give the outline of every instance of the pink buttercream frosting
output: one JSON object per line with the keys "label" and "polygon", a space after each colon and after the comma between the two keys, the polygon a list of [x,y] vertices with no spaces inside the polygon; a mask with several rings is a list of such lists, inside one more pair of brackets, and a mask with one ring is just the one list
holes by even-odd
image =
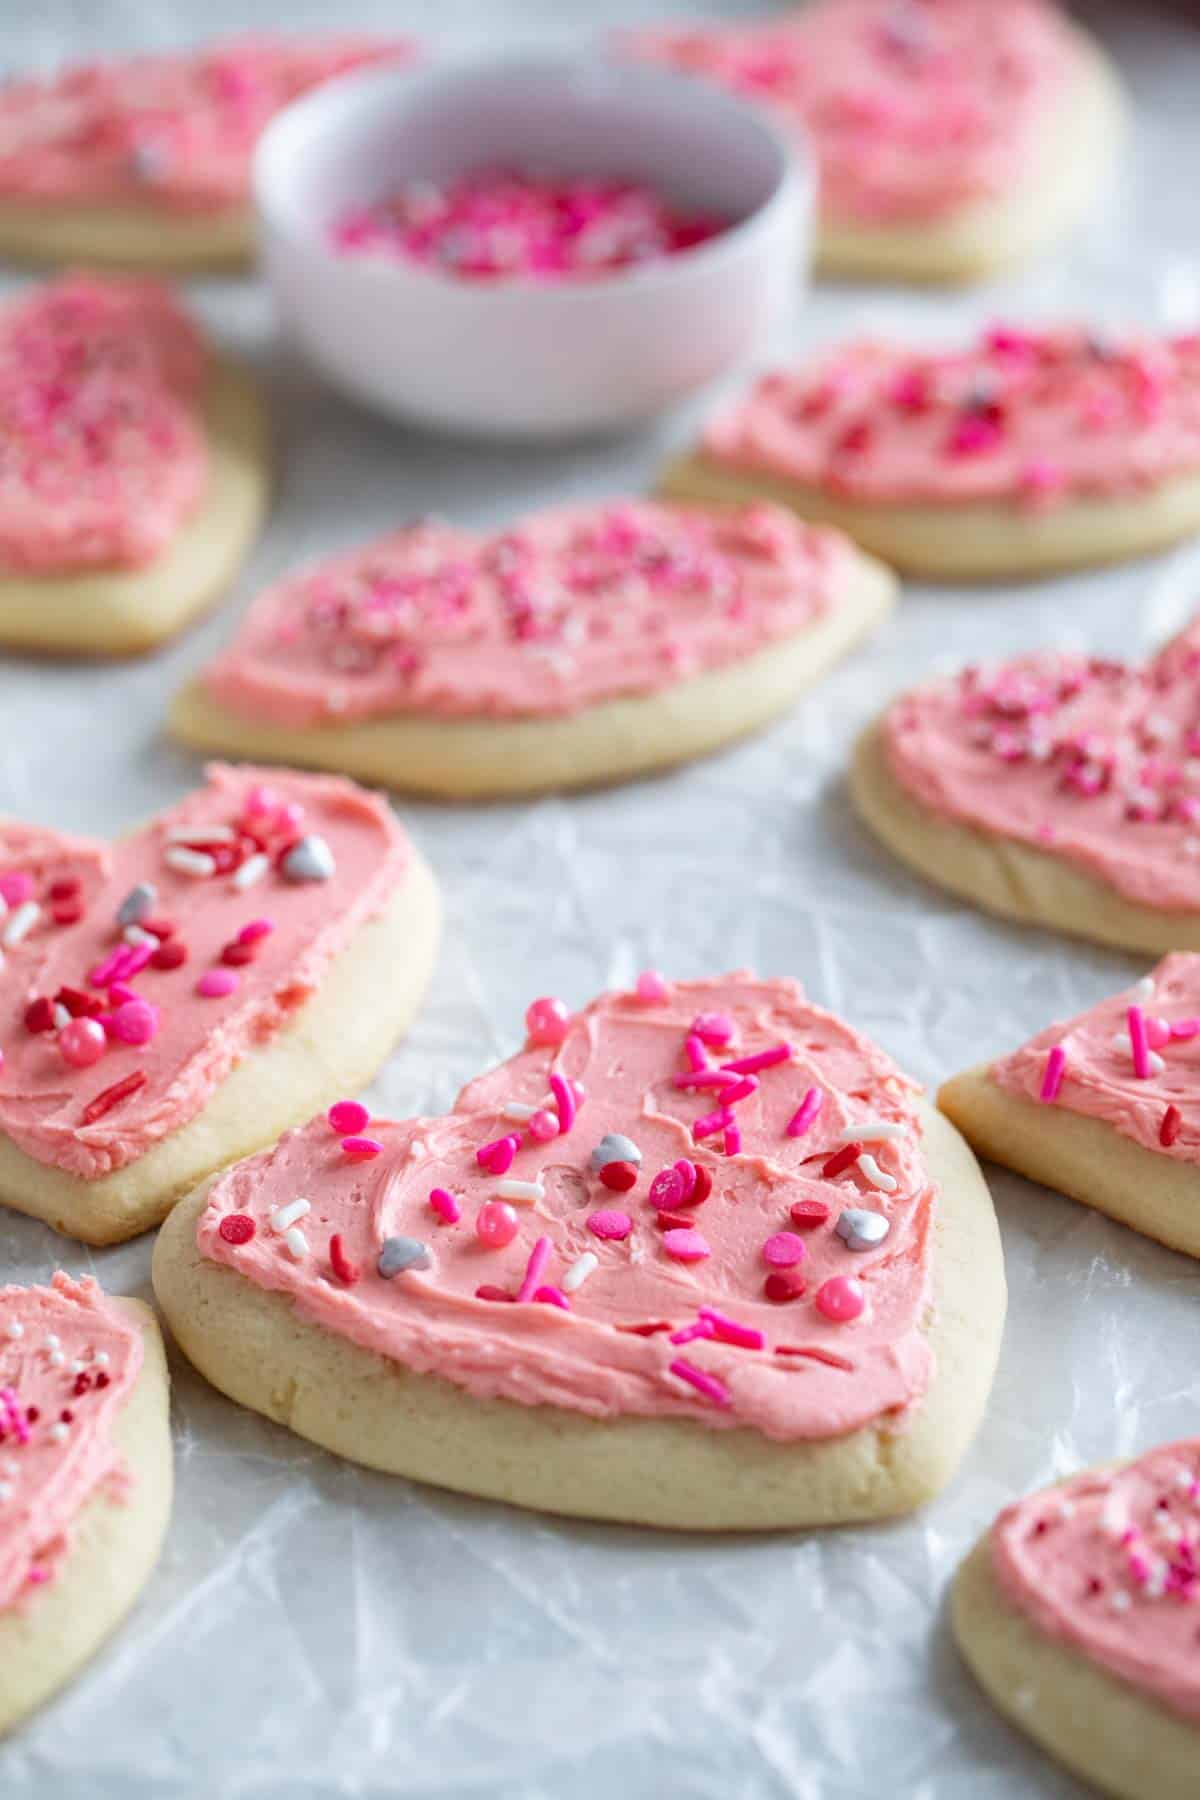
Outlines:
{"label": "pink buttercream frosting", "polygon": [[49,77],[20,79],[0,89],[0,200],[38,205],[119,205],[202,214],[243,207],[248,201],[251,155],[261,131],[280,109],[324,80],[369,63],[408,59],[412,47],[397,40],[333,35],[326,38],[245,38],[208,46],[189,53],[96,61],[71,65]]}
{"label": "pink buttercream frosting", "polygon": [[107,280],[73,275],[27,291],[0,309],[0,581],[5,571],[39,575],[142,566],[161,554],[204,496],[209,474],[209,456],[202,413],[207,357],[202,337],[166,287],[150,281]]}
{"label": "pink buttercream frosting", "polygon": [[1158,1448],[1111,1472],[1089,1471],[1008,1507],[997,1518],[990,1537],[993,1573],[1005,1597],[1040,1633],[1075,1650],[1121,1681],[1187,1718],[1200,1720],[1200,1661],[1196,1650],[1200,1613],[1200,1441],[1192,1440]]}
{"label": "pink buttercream frosting", "polygon": [[102,1492],[118,1499],[128,1478],[113,1438],[113,1423],[128,1400],[144,1360],[141,1334],[87,1276],[76,1282],[57,1272],[48,1287],[0,1286],[0,1614],[26,1601],[57,1573],[69,1552],[72,1526],[83,1508]]}
{"label": "pink buttercream frosting", "polygon": [[649,693],[710,668],[720,667],[803,630],[836,606],[853,565],[853,551],[837,534],[806,526],[781,509],[762,506],[711,512],[638,501],[605,506],[568,507],[531,516],[508,532],[486,539],[439,522],[424,522],[282,582],[258,599],[231,646],[202,677],[211,697],[226,709],[293,726],[344,722],[399,713],[508,717],[567,714],[624,695]]}
{"label": "pink buttercream frosting", "polygon": [[1034,171],[1054,113],[1078,75],[1079,44],[1058,9],[1040,0],[821,0],[766,24],[671,28],[632,36],[632,49],[715,79],[770,106],[782,124],[805,128],[817,152],[822,214],[833,225],[888,226],[944,218],[969,204],[1008,195]]}
{"label": "pink buttercream frosting", "polygon": [[[343,779],[214,765],[206,785],[132,835],[111,845],[0,822],[0,939],[4,960],[0,973],[0,1129],[27,1155],[89,1181],[126,1166],[196,1116],[231,1069],[288,1023],[361,924],[380,912],[405,876],[408,854],[406,835],[382,799]],[[117,913],[142,883],[153,891],[139,922],[122,928]],[[326,878],[288,878],[297,841],[302,869],[314,854],[328,868]],[[92,1020],[105,1034],[97,1057],[86,1040],[94,1033]]]}
{"label": "pink buttercream frosting", "polygon": [[758,471],[851,500],[885,503],[1009,502],[1040,509],[1075,498],[1127,493],[1200,468],[1200,336],[1101,338],[1076,325],[1044,329],[994,325],[963,351],[931,351],[870,340],[840,345],[795,371],[769,373],[706,428],[701,445],[706,458],[740,471]]}
{"label": "pink buttercream frosting", "polygon": [[[465,1087],[449,1116],[369,1124],[378,1156],[351,1155],[327,1120],[317,1120],[217,1179],[197,1228],[200,1252],[263,1287],[289,1295],[302,1317],[419,1372],[440,1375],[473,1394],[569,1408],[601,1419],[632,1414],[752,1427],[774,1439],[828,1438],[883,1421],[899,1424],[927,1390],[933,1360],[924,1329],[930,1301],[935,1192],[924,1158],[914,1088],[884,1054],[838,1019],[807,1002],[794,982],[737,975],[603,995],[524,1051]],[[857,1208],[887,1220],[882,1242],[852,1251],[836,1230],[844,1211]],[[856,1120],[878,1129],[882,1141],[845,1145]],[[399,1273],[383,1274],[399,1243],[416,1262]],[[724,1089],[733,1132],[711,1121]],[[846,1292],[860,1309],[842,1323],[833,1315]],[[748,1075],[719,1067],[767,1055]]]}
{"label": "pink buttercream frosting", "polygon": [[[1042,1100],[1047,1060],[1055,1045],[1063,1051],[1062,1074],[1052,1102],[1068,1111],[1105,1122],[1142,1147],[1187,1163],[1200,1163],[1200,1124],[1195,1103],[1200,1086],[1200,954],[1172,953],[1142,982],[1069,1020],[1049,1026],[1017,1050],[991,1064],[991,1078],[1007,1092],[1029,1100]],[[1137,1073],[1127,1017],[1132,1006],[1141,1010],[1147,1030],[1148,1073]]]}
{"label": "pink buttercream frosting", "polygon": [[1046,651],[992,667],[974,667],[903,695],[887,712],[882,725],[886,760],[893,776],[920,804],[949,819],[1057,854],[1135,903],[1158,910],[1194,911],[1200,907],[1200,622],[1195,622],[1143,666]]}

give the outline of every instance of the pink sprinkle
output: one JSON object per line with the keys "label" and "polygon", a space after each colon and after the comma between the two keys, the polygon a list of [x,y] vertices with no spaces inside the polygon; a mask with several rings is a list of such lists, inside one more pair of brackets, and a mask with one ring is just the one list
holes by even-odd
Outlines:
{"label": "pink sprinkle", "polygon": [[679,1158],[673,1165],[674,1172],[678,1175],[682,1184],[682,1189],[675,1204],[685,1203],[689,1199],[695,1188],[697,1177],[696,1167],[689,1159]]}
{"label": "pink sprinkle", "polygon": [[736,1074],[754,1074],[792,1058],[793,1050],[791,1045],[785,1042],[769,1049],[723,1064],[724,1069]]}
{"label": "pink sprinkle", "polygon": [[109,1035],[125,1044],[139,1046],[150,1042],[156,1034],[159,1026],[159,1009],[147,1002],[136,998],[125,1002],[105,1021],[105,1028]]}
{"label": "pink sprinkle", "polygon": [[674,1228],[664,1232],[662,1240],[663,1246],[667,1253],[678,1260],[688,1262],[704,1260],[710,1256],[711,1251],[706,1239],[699,1231],[691,1228]]}
{"label": "pink sprinkle", "polygon": [[758,1350],[765,1348],[766,1340],[762,1330],[745,1326],[712,1308],[704,1307],[699,1310],[699,1317],[711,1324],[718,1340],[744,1348]]}
{"label": "pink sprinkle", "polygon": [[552,1284],[538,1287],[532,1298],[536,1303],[547,1304],[557,1307],[562,1310],[571,1310],[571,1303],[562,1290]]}
{"label": "pink sprinkle", "polygon": [[10,871],[0,876],[0,896],[10,908],[16,908],[33,898],[35,888],[33,878],[29,873],[21,871]]}
{"label": "pink sprinkle", "polygon": [[559,1135],[559,1119],[557,1114],[547,1109],[540,1109],[532,1114],[525,1125],[529,1135],[535,1142],[548,1142]]}
{"label": "pink sprinkle", "polygon": [[756,1077],[752,1075],[746,1075],[740,1080],[735,1081],[732,1085],[723,1090],[721,1097],[723,1106],[732,1106],[756,1092],[759,1085]]}
{"label": "pink sprinkle", "polygon": [[696,1142],[734,1124],[733,1114],[726,1107],[722,1107],[712,1113],[698,1118],[693,1125],[693,1137]]}
{"label": "pink sprinkle", "polygon": [[626,1239],[631,1233],[633,1226],[632,1218],[625,1212],[614,1209],[602,1209],[591,1213],[586,1222],[588,1227],[598,1239],[620,1241]]}
{"label": "pink sprinkle", "polygon": [[810,1087],[806,1093],[804,1099],[786,1127],[786,1135],[793,1137],[802,1135],[807,1131],[820,1112],[823,1102],[823,1093],[818,1087]]}
{"label": "pink sprinkle", "polygon": [[49,1571],[39,1567],[31,1567],[27,1573],[26,1580],[29,1585],[38,1586],[46,1583],[49,1579]]}
{"label": "pink sprinkle", "polygon": [[1171,1041],[1171,1029],[1165,1020],[1147,1015],[1145,1021],[1147,1042],[1150,1049],[1159,1050]]}
{"label": "pink sprinkle", "polygon": [[1062,1045],[1055,1045],[1048,1051],[1039,1097],[1043,1103],[1052,1103],[1057,1099],[1066,1067],[1066,1055]]}
{"label": "pink sprinkle", "polygon": [[696,1367],[683,1358],[677,1358],[669,1366],[669,1372],[687,1383],[716,1405],[724,1407],[730,1405],[730,1394],[725,1384]]}
{"label": "pink sprinkle", "polygon": [[436,1214],[446,1222],[456,1223],[461,1217],[461,1208],[456,1198],[447,1189],[436,1187],[429,1194],[429,1204]]}
{"label": "pink sprinkle", "polygon": [[694,1322],[671,1333],[668,1340],[671,1344],[679,1346],[698,1339],[709,1338],[715,1336],[715,1328],[710,1319],[702,1317]]}
{"label": "pink sprinkle", "polygon": [[564,1134],[570,1130],[575,1120],[577,1109],[576,1096],[570,1083],[560,1074],[553,1072],[549,1078],[549,1084],[557,1115],[557,1128],[559,1133]]}
{"label": "pink sprinkle", "polygon": [[0,1407],[2,1407],[6,1424],[16,1437],[18,1442],[23,1445],[30,1441],[30,1433],[23,1409],[20,1406],[16,1392],[10,1387],[0,1389]]}
{"label": "pink sprinkle", "polygon": [[203,997],[224,997],[234,992],[239,984],[239,978],[232,969],[222,968],[214,968],[205,972],[196,983],[196,993]]}
{"label": "pink sprinkle", "polygon": [[541,1277],[550,1258],[552,1250],[551,1240],[546,1235],[537,1239],[531,1251],[523,1278],[516,1297],[518,1302],[526,1302],[532,1298],[541,1284]]}
{"label": "pink sprinkle", "polygon": [[1190,1018],[1174,1022],[1170,1028],[1171,1038],[1180,1041],[1189,1041],[1200,1033],[1200,1018]]}
{"label": "pink sprinkle", "polygon": [[862,1284],[855,1277],[838,1277],[829,1278],[816,1292],[815,1300],[818,1310],[826,1317],[835,1322],[850,1322],[859,1317],[865,1309],[866,1299]]}
{"label": "pink sprinkle", "polygon": [[262,784],[256,784],[247,793],[244,805],[244,817],[248,819],[260,818],[277,810],[279,803],[279,797],[271,788]]}
{"label": "pink sprinkle", "polygon": [[685,1191],[685,1179],[675,1167],[661,1169],[654,1178],[648,1191],[648,1200],[652,1206],[661,1211],[670,1211],[683,1202]]}
{"label": "pink sprinkle", "polygon": [[684,1049],[690,1067],[693,1072],[702,1070],[708,1067],[708,1059],[703,1042],[700,1037],[693,1032],[686,1039]]}
{"label": "pink sprinkle", "polygon": [[237,935],[237,941],[244,944],[253,943],[270,934],[274,929],[274,925],[271,920],[264,918],[258,918],[248,923],[240,929]]}
{"label": "pink sprinkle", "polygon": [[728,1016],[720,1013],[699,1014],[692,1024],[691,1030],[704,1044],[714,1048],[721,1048],[728,1044],[734,1035],[734,1023]]}
{"label": "pink sprinkle", "polygon": [[343,1152],[348,1158],[371,1158],[381,1153],[384,1145],[378,1140],[367,1136],[356,1135],[343,1138],[341,1146]]}
{"label": "pink sprinkle", "polygon": [[734,1156],[740,1154],[742,1146],[742,1139],[740,1127],[735,1123],[729,1124],[724,1133],[724,1153],[728,1156]]}
{"label": "pink sprinkle", "polygon": [[801,1237],[796,1233],[786,1231],[772,1234],[765,1242],[762,1251],[763,1260],[770,1266],[779,1268],[792,1266],[804,1260],[807,1254],[807,1249]]}
{"label": "pink sprinkle", "polygon": [[111,982],[107,984],[108,990],[108,997],[111,1004],[116,1007],[135,1000],[139,998],[135,990],[120,982]]}
{"label": "pink sprinkle", "polygon": [[1127,1009],[1127,1021],[1135,1076],[1139,1079],[1145,1080],[1150,1078],[1151,1072],[1143,1011],[1140,1007],[1133,1005]]}
{"label": "pink sprinkle", "polygon": [[108,987],[117,976],[124,960],[124,954],[128,947],[122,943],[100,962],[92,967],[88,973],[89,984],[95,987]]}
{"label": "pink sprinkle", "polygon": [[333,1131],[341,1135],[352,1135],[362,1132],[370,1122],[370,1114],[368,1108],[360,1102],[352,1099],[344,1099],[333,1104],[326,1113],[327,1121]]}
{"label": "pink sprinkle", "polygon": [[664,977],[658,971],[648,970],[639,975],[636,986],[637,998],[645,1004],[653,1004],[666,999],[668,990]]}
{"label": "pink sprinkle", "polygon": [[725,1089],[736,1085],[737,1077],[721,1069],[704,1068],[700,1070],[677,1074],[673,1079],[675,1087],[681,1090],[718,1089]]}
{"label": "pink sprinkle", "polygon": [[510,1134],[481,1146],[476,1153],[477,1163],[493,1175],[502,1175],[511,1167],[521,1140],[516,1134]]}

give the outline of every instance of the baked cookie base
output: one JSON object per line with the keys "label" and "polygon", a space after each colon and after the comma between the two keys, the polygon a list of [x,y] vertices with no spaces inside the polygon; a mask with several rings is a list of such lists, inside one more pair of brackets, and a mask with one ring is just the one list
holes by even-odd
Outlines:
{"label": "baked cookie base", "polygon": [[199,507],[155,560],[145,567],[70,575],[0,575],[0,645],[60,655],[113,656],[143,652],[168,639],[225,592],[258,532],[267,504],[270,480],[266,420],[255,388],[243,372],[228,362],[218,362],[212,370],[205,410],[210,459],[210,482]]}
{"label": "baked cookie base", "polygon": [[895,856],[926,878],[993,914],[1115,947],[1161,955],[1171,950],[1200,950],[1200,913],[1143,907],[1127,899],[1066,860],[1020,842],[955,822],[923,806],[893,776],[887,764],[881,725],[877,722],[858,739],[850,773],[850,795],[862,820]]}
{"label": "baked cookie base", "polygon": [[170,1515],[173,1482],[168,1377],[161,1335],[152,1311],[135,1300],[115,1302],[142,1329],[144,1358],[138,1379],[113,1429],[132,1480],[128,1493],[120,1502],[99,1494],[87,1503],[73,1526],[69,1546],[55,1579],[19,1609],[0,1613],[0,1739],[64,1685],[89,1659],[130,1610],[156,1564]]}
{"label": "baked cookie base", "polygon": [[1028,177],[1012,195],[967,206],[948,218],[898,226],[858,227],[821,226],[817,243],[818,272],[824,276],[904,281],[919,284],[963,285],[980,281],[1028,260],[1059,238],[1083,211],[1103,181],[1123,133],[1125,108],[1120,86],[1110,59],[1088,35],[1077,30],[1078,74],[1073,91],[1055,108]]}
{"label": "baked cookie base", "polygon": [[473,799],[609,783],[660,770],[704,754],[757,729],[781,712],[885,618],[894,604],[895,580],[878,562],[859,557],[851,584],[831,611],[802,632],[730,664],[686,679],[652,695],[604,702],[570,715],[512,720],[395,715],[338,726],[286,727],[226,710],[210,698],[200,678],[181,691],[170,710],[169,729],[184,744],[239,757],[327,769],[413,793],[452,799]]}
{"label": "baked cookie base", "polygon": [[1102,1121],[1009,1093],[994,1082],[985,1063],[949,1079],[938,1092],[937,1105],[982,1156],[1095,1209],[1173,1249],[1200,1259],[1200,1168],[1147,1149]]}
{"label": "baked cookie base", "polygon": [[153,206],[64,205],[48,200],[25,202],[0,198],[0,256],[19,263],[76,265],[118,271],[181,273],[242,269],[253,262],[255,238],[252,209],[244,204],[215,212],[186,213]]}
{"label": "baked cookie base", "polygon": [[305,1121],[340,1096],[366,1085],[416,1014],[431,975],[439,932],[440,909],[432,872],[414,851],[403,883],[380,916],[362,925],[328,969],[319,987],[263,1048],[250,1051],[220,1085],[197,1115],[124,1168],[90,1181],[32,1159],[6,1137],[0,1136],[0,1203],[41,1220],[70,1237],[98,1247],[124,1241],[159,1224],[179,1198],[214,1171],[274,1141],[285,1129]]}
{"label": "baked cookie base", "polygon": [[1126,1800],[1194,1800],[1200,1756],[1200,1730],[1073,1650],[1041,1633],[1005,1598],[993,1574],[989,1539],[985,1535],[960,1567],[952,1592],[951,1613],[954,1634],[963,1657],[989,1699],[1012,1722],[1061,1763],[1105,1793]]}
{"label": "baked cookie base", "polygon": [[1003,1262],[992,1202],[972,1153],[949,1123],[927,1107],[924,1111],[928,1164],[942,1191],[937,1219],[934,1294],[927,1330],[937,1363],[932,1386],[908,1420],[861,1429],[832,1441],[779,1443],[751,1430],[636,1417],[600,1420],[564,1408],[473,1397],[439,1377],[421,1375],[304,1320],[289,1299],[200,1256],[195,1229],[207,1195],[204,1188],[178,1206],[155,1243],[153,1270],[155,1293],[180,1347],[206,1378],[232,1398],[335,1453],[370,1467],[486,1498],[560,1514],[686,1530],[756,1530],[845,1523],[902,1515],[929,1499],[952,1477],[982,1417],[998,1356],[1006,1302]]}

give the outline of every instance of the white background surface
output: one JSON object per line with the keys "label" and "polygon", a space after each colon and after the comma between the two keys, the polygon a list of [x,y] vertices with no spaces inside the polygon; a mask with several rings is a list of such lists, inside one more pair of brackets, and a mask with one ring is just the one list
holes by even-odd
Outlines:
{"label": "white background surface", "polygon": [[[357,1471],[229,1404],[177,1362],[175,1396],[178,1498],[166,1554],[134,1617],[77,1686],[0,1751],[3,1800],[145,1800],[150,1795],[300,1800],[318,1796],[675,1797],[750,1800],[1079,1794],[979,1700],[958,1662],[944,1622],[944,1590],[958,1557],[1006,1499],[1076,1466],[1197,1430],[1200,1270],[1059,1197],[995,1174],[1012,1297],[1004,1352],[988,1420],[958,1482],[924,1513],[901,1526],[764,1539],[694,1540],[526,1516]],[[1118,570],[1012,590],[907,591],[895,622],[774,731],[687,772],[611,793],[469,810],[402,808],[444,883],[449,929],[428,1008],[372,1093],[394,1115],[440,1109],[469,1075],[518,1046],[524,1004],[542,991],[579,1003],[649,964],[686,977],[740,964],[802,977],[812,995],[876,1036],[907,1069],[932,1082],[1126,983],[1140,964],[978,918],[893,866],[850,816],[842,774],[853,733],[888,696],[938,663],[1067,640],[1130,656],[1155,643],[1200,600],[1200,549]],[[158,658],[105,669],[0,660],[0,809],[65,828],[113,833],[184,792],[198,765],[159,735],[167,695],[226,638],[237,611],[267,578],[428,510],[487,526],[537,503],[641,488],[687,421],[673,420],[661,436],[554,452],[475,448],[400,434],[325,393],[274,347],[265,299],[250,281],[195,284],[194,299],[219,333],[260,363],[277,421],[281,483],[269,529],[223,611]],[[1134,2],[1099,19],[1134,91],[1137,127],[1121,177],[1091,229],[1018,282],[960,298],[823,287],[794,328],[796,347],[864,326],[951,335],[1000,312],[1188,323],[1199,320],[1200,33]],[[67,51],[166,43],[246,24],[245,0],[76,2],[0,14],[0,61],[50,64]],[[353,8],[357,20],[499,42],[661,16],[672,7],[414,1]],[[0,1274],[42,1281],[57,1264],[147,1296],[150,1240],[98,1254],[65,1243],[31,1222],[0,1214]],[[316,2],[262,10],[262,24],[329,22]]]}

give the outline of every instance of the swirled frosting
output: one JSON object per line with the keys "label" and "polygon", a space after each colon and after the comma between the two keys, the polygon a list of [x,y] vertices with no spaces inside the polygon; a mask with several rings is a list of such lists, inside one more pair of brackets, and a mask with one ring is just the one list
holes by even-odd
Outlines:
{"label": "swirled frosting", "polygon": [[1038,329],[999,324],[961,351],[931,351],[875,341],[856,341],[833,349],[797,371],[768,373],[742,398],[711,422],[701,439],[704,458],[739,471],[759,471],[849,500],[885,503],[1001,502],[1042,509],[1074,499],[1132,492],[1200,468],[1200,334],[1110,339],[1075,326]]}
{"label": "swirled frosting", "polygon": [[242,206],[248,202],[250,159],[260,133],[280,109],[324,80],[368,63],[408,59],[412,48],[401,41],[357,36],[284,39],[263,36],[231,40],[188,52],[70,64],[49,77],[17,79],[0,89],[0,200],[27,204],[114,205],[204,214]]}
{"label": "swirled frosting", "polygon": [[935,1193],[925,1161],[913,1085],[864,1037],[804,999],[796,983],[737,974],[693,983],[644,978],[635,992],[608,992],[562,1023],[560,1043],[537,1042],[464,1088],[451,1114],[367,1126],[373,1156],[321,1118],[217,1178],[197,1226],[199,1251],[259,1286],[288,1296],[302,1318],[421,1373],[440,1375],[474,1395],[566,1407],[600,1419],[632,1414],[749,1426],[776,1440],[828,1438],[878,1423],[899,1425],[928,1388],[933,1361],[924,1328],[930,1300]]}
{"label": "swirled frosting", "polygon": [[1050,118],[1075,78],[1081,58],[1078,43],[1057,7],[1034,0],[821,0],[766,24],[693,26],[634,34],[631,49],[709,77],[769,106],[784,126],[799,125],[811,135],[819,164],[821,213],[837,225],[884,226],[944,218],[970,203],[1011,194],[1036,164]]}
{"label": "swirled frosting", "polygon": [[513,717],[566,714],[621,695],[648,693],[802,631],[836,606],[853,569],[853,551],[838,534],[805,526],[780,508],[754,506],[719,513],[631,501],[617,505],[563,508],[531,516],[506,533],[484,538],[444,524],[427,521],[289,579],[259,597],[231,646],[201,677],[211,698],[228,710],[292,726],[345,722],[405,712],[445,716]]}
{"label": "swirled frosting", "polygon": [[975,666],[904,695],[886,713],[881,731],[891,774],[921,805],[944,817],[1059,855],[1135,903],[1158,910],[1195,911],[1200,903],[1200,627],[1196,622],[1142,666],[1064,653],[1031,654],[991,668]]}
{"label": "swirled frosting", "polygon": [[140,1373],[143,1356],[141,1334],[87,1276],[76,1282],[58,1272],[47,1287],[0,1286],[0,1614],[29,1601],[38,1588],[54,1578],[68,1554],[73,1524],[86,1504],[102,1492],[118,1497],[127,1479],[112,1429]]}
{"label": "swirled frosting", "polygon": [[[204,786],[130,836],[111,845],[0,821],[0,1130],[29,1156],[89,1181],[124,1167],[196,1115],[231,1069],[289,1022],[359,925],[380,911],[406,874],[407,837],[382,799],[342,779],[214,765]],[[325,868],[325,876],[289,878],[287,868]]]}
{"label": "swirled frosting", "polygon": [[1069,1646],[1116,1678],[1191,1720],[1200,1719],[1200,1664],[1196,1652],[1200,1564],[1200,1442],[1191,1440],[1158,1448],[1110,1472],[1089,1471],[1004,1509],[990,1536],[993,1574],[1006,1598],[1042,1635]]}

